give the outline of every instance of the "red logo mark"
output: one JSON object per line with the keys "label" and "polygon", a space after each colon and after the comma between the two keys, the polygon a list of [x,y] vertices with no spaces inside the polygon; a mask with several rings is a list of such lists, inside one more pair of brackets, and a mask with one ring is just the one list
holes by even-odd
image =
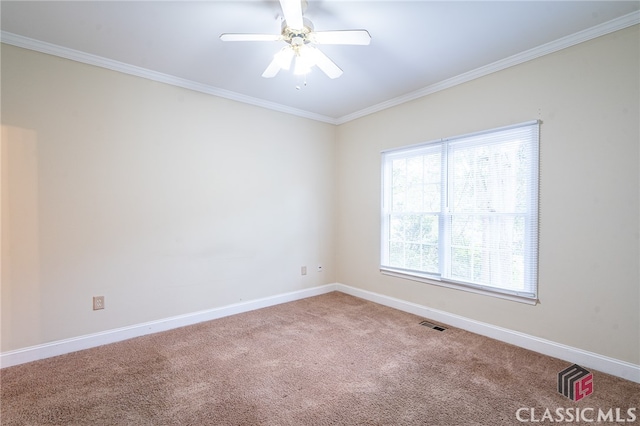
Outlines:
{"label": "red logo mark", "polygon": [[572,400],[577,401],[593,393],[593,375],[587,370],[575,364],[561,371],[558,375],[558,392]]}

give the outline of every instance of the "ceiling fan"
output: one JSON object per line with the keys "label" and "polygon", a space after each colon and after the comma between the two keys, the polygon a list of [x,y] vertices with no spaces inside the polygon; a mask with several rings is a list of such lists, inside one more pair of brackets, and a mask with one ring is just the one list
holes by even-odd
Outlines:
{"label": "ceiling fan", "polygon": [[284,17],[280,34],[237,34],[225,33],[220,36],[221,41],[283,41],[287,44],[274,55],[273,59],[261,76],[269,79],[275,76],[281,69],[288,70],[294,62],[294,74],[306,75],[314,65],[319,68],[329,77],[333,79],[338,77],[344,72],[331,59],[318,49],[315,45],[326,44],[369,45],[371,38],[367,30],[315,31],[312,23],[303,16],[303,9],[307,4],[307,0],[279,0]]}

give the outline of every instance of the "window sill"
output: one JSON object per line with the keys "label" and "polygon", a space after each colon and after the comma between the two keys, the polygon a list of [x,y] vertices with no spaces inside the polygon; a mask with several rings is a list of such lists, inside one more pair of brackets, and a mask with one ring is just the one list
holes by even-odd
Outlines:
{"label": "window sill", "polygon": [[484,295],[536,306],[539,302],[539,299],[512,293],[503,292],[491,290],[483,287],[476,287],[471,285],[459,283],[453,281],[443,280],[437,277],[417,274],[412,272],[385,267],[380,267],[380,272],[384,275],[440,286],[442,287],[455,289],[472,293]]}

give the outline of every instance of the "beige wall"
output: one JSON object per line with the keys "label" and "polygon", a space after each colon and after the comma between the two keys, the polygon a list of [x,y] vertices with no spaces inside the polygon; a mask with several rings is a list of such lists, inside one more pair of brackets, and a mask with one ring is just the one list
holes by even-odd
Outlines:
{"label": "beige wall", "polygon": [[[2,239],[1,352],[337,281],[640,365],[639,135],[639,34],[636,26],[336,127],[12,47],[2,45],[1,235]],[[380,275],[379,266],[380,150],[524,121],[541,118],[540,305],[533,306]],[[105,295],[106,310],[91,311],[91,296]],[[309,276],[300,276],[301,265],[309,266]],[[317,263],[325,265],[322,273],[313,272]],[[288,134],[304,134],[301,140],[290,139]]]}
{"label": "beige wall", "polygon": [[[2,45],[2,226],[1,351],[5,351],[335,282],[334,247],[335,126],[275,112],[10,46]],[[105,295],[106,310],[92,311],[93,295]],[[309,275],[301,276],[300,267],[309,266]],[[322,273],[314,271],[319,262],[325,266]]]}
{"label": "beige wall", "polygon": [[[339,282],[434,308],[640,365],[639,182],[639,128],[640,70],[638,25],[393,108],[341,125],[338,131],[338,219],[337,252]],[[539,305],[533,306],[382,275],[379,271],[380,206],[380,150],[541,118]]]}

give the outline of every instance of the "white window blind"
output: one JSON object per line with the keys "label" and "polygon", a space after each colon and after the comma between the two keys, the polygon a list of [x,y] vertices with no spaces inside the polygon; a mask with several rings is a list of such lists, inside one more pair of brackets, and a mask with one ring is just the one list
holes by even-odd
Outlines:
{"label": "white window blind", "polygon": [[517,300],[535,301],[537,297],[538,221],[538,173],[539,121],[511,126],[382,152],[382,224],[381,271],[388,273],[478,292],[506,295]]}

